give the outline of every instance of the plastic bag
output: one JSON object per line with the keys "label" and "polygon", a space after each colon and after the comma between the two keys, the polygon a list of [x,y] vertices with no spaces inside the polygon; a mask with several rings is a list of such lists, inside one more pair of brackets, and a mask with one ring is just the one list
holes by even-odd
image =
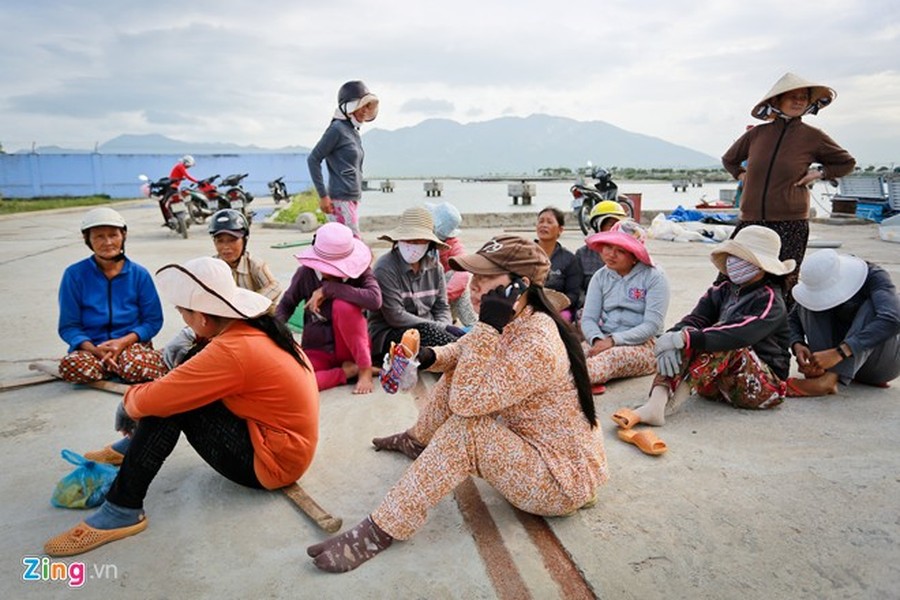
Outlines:
{"label": "plastic bag", "polygon": [[51,498],[51,502],[54,506],[62,508],[92,508],[101,505],[118,473],[118,467],[111,465],[91,461],[68,449],[63,449],[61,453],[62,458],[76,467],[72,472],[65,476],[58,482]]}
{"label": "plastic bag", "polygon": [[420,345],[420,333],[414,329],[408,329],[404,334],[400,344],[392,342],[389,351],[384,358],[380,379],[382,387],[387,393],[392,394],[402,391],[408,391],[414,387],[417,382],[419,362],[417,356]]}

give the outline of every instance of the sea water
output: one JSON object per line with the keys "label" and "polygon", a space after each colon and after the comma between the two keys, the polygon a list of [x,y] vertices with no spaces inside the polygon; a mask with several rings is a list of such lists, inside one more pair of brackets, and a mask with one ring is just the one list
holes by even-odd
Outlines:
{"label": "sea water", "polygon": [[[438,179],[444,186],[440,197],[427,197],[423,185],[430,180],[405,179],[391,180],[394,185],[394,192],[383,192],[378,189],[363,192],[363,197],[359,205],[359,216],[398,215],[407,208],[428,203],[450,202],[463,214],[524,212],[533,213],[547,206],[554,206],[568,213],[571,209],[572,196],[569,190],[575,181],[530,181],[537,187],[531,206],[516,205],[508,194],[508,185],[514,181],[465,181],[458,179]],[[719,190],[736,190],[736,182],[706,182],[701,186],[688,186],[686,191],[675,191],[670,182],[629,180],[617,182],[620,194],[641,193],[641,210],[673,210],[680,205],[686,208],[693,208],[702,201],[714,202],[719,200]],[[817,184],[812,191],[812,203],[819,214],[829,211],[830,202],[824,200],[824,195],[837,188],[827,188],[822,184]],[[370,187],[377,187],[381,182],[369,180]]]}

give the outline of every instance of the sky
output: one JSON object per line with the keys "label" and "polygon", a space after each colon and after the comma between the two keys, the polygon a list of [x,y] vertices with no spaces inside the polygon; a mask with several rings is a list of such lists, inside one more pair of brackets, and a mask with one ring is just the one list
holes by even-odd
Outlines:
{"label": "sky", "polygon": [[121,134],[155,133],[190,142],[227,142],[277,148],[291,145],[314,146],[330,120],[341,83],[361,78],[380,99],[378,120],[363,127],[397,130],[436,117],[464,123],[540,113],[586,121],[600,121],[719,157],[753,120],[748,112],[787,70],[837,90],[836,102],[806,121],[820,128],[853,154],[861,166],[900,164],[900,3],[895,0],[577,0],[573,1],[413,0],[252,0],[153,0],[33,0],[0,4],[0,143],[6,152],[51,145],[88,150]]}

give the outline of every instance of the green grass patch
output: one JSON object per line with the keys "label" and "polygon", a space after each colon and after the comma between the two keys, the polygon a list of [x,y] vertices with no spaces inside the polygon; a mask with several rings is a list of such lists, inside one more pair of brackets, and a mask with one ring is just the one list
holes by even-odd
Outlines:
{"label": "green grass patch", "polygon": [[44,197],[24,199],[3,199],[0,203],[0,215],[63,208],[67,208],[108,204],[112,202],[109,196],[103,195],[79,197]]}
{"label": "green grass patch", "polygon": [[299,214],[306,212],[314,213],[319,223],[325,223],[325,215],[319,208],[319,195],[313,190],[308,190],[292,196],[291,203],[278,210],[274,216],[273,221],[279,223],[293,224],[296,220]]}

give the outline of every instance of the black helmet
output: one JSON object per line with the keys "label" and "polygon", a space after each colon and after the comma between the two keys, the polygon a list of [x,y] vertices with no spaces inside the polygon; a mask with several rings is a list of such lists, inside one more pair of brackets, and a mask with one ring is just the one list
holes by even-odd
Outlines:
{"label": "black helmet", "polygon": [[218,233],[226,231],[233,232],[242,232],[245,239],[249,237],[250,230],[248,222],[241,212],[233,209],[222,209],[213,214],[209,222],[208,231],[211,236],[215,236]]}
{"label": "black helmet", "polygon": [[361,81],[348,81],[341,86],[338,93],[338,105],[340,106],[352,101],[361,99],[370,93],[366,85]]}

